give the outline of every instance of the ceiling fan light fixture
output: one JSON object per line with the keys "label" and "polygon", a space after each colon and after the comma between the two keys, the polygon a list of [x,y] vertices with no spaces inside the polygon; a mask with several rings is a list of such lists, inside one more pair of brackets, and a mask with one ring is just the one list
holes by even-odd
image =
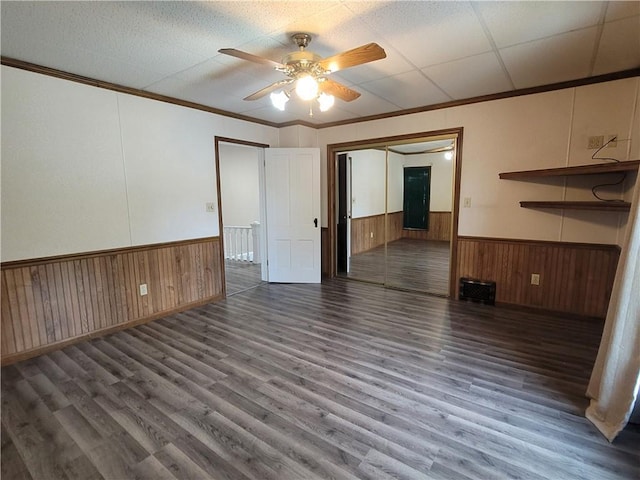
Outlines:
{"label": "ceiling fan light fixture", "polygon": [[[267,65],[286,75],[289,79],[277,81],[247,96],[242,100],[251,101],[258,100],[271,93],[272,105],[282,111],[294,90],[301,100],[309,102],[310,115],[315,105],[314,99],[318,101],[319,109],[323,112],[328,110],[334,105],[335,97],[345,102],[350,102],[360,97],[360,93],[336,81],[326,78],[326,75],[336,71],[342,70],[386,58],[386,52],[377,43],[371,43],[345,51],[324,59],[318,55],[306,49],[311,40],[311,35],[304,33],[296,33],[291,38],[299,49],[286,55],[280,62],[258,56],[232,48],[219,49],[219,53],[260,64]],[[286,93],[280,90],[286,87]]]}
{"label": "ceiling fan light fixture", "polygon": [[295,90],[298,96],[303,100],[308,101],[313,99],[317,97],[318,91],[318,84],[317,80],[310,75],[305,75],[298,78],[296,82]]}
{"label": "ceiling fan light fixture", "polygon": [[279,92],[271,92],[270,97],[271,101],[274,107],[281,111],[284,111],[286,103],[289,101],[289,96],[284,90]]}
{"label": "ceiling fan light fixture", "polygon": [[328,110],[334,105],[335,101],[335,97],[332,95],[328,95],[324,93],[321,93],[318,97],[317,99],[319,104],[320,112],[324,112]]}

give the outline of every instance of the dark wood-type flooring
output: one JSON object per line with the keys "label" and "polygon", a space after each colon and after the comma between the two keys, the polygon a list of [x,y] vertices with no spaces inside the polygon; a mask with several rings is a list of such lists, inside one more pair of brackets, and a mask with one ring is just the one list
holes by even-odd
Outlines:
{"label": "dark wood-type flooring", "polygon": [[261,275],[261,265],[250,262],[237,261],[233,260],[225,260],[225,269],[226,291],[227,296],[235,294],[256,286],[262,284]]}
{"label": "dark wood-type flooring", "polygon": [[222,301],[2,368],[2,479],[225,479],[229,480],[348,479],[637,479],[640,475],[640,430],[629,426],[612,445],[582,416],[587,403],[584,393],[596,352],[602,324],[448,300],[346,280],[334,280],[321,285],[265,284]]}
{"label": "dark wood-type flooring", "polygon": [[403,238],[387,244],[386,279],[385,274],[385,249],[383,245],[351,257],[351,269],[347,277],[387,285],[399,288],[444,295],[449,294],[450,243],[445,241],[435,241]]}

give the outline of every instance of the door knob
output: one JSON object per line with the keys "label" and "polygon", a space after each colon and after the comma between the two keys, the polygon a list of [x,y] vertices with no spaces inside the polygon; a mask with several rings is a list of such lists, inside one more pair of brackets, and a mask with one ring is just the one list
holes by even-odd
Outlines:
{"label": "door knob", "polygon": [[315,217],[314,222],[315,228],[319,227],[318,226],[318,219],[316,218]]}

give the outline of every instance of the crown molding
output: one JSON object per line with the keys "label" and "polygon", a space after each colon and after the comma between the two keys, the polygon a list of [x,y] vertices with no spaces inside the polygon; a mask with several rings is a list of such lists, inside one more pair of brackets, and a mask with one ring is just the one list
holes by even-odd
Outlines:
{"label": "crown molding", "polygon": [[540,86],[532,87],[473,97],[436,104],[363,117],[352,119],[315,125],[315,128],[319,129],[388,118],[466,105],[521,96],[541,93],[612,81],[640,76],[640,68],[632,69],[579,79],[561,82]]}
{"label": "crown molding", "polygon": [[279,128],[279,124],[207,106],[197,103],[179,99],[172,97],[154,93],[140,89],[125,86],[78,75],[51,68],[7,57],[1,56],[0,63],[3,65],[33,72],[57,78],[83,84],[150,99],[185,107],[219,115],[272,127]]}
{"label": "crown molding", "polygon": [[198,103],[183,100],[142,90],[78,75],[12,58],[1,56],[0,63],[3,65],[88,85],[181,106],[236,119],[272,127],[279,128],[294,126],[302,126],[314,129],[320,129],[389,118],[484,102],[571,88],[640,76],[640,67],[627,70],[540,86],[519,89],[429,105],[340,121],[315,124],[302,120],[279,123],[272,122],[203,105]]}

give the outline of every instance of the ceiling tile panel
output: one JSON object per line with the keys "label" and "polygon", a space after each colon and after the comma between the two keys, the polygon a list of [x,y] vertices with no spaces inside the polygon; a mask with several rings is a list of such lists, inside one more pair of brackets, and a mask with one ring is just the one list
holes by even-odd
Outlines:
{"label": "ceiling tile panel", "polygon": [[[2,55],[51,66],[72,64],[71,72],[106,80],[130,86],[140,87],[188,67],[204,59],[176,46],[166,39],[162,40],[153,36],[144,22],[130,22],[124,25],[117,23],[119,27],[118,33],[114,36],[114,25],[100,15],[105,12],[101,4],[90,10],[83,2],[44,2],[40,4],[16,2],[2,2],[3,16],[10,15],[12,22],[2,22]],[[26,22],[31,26],[27,35],[20,31]],[[42,62],[43,50],[49,58]],[[127,72],[131,72],[134,76],[127,76]]]}
{"label": "ceiling tile panel", "polygon": [[[323,57],[351,48],[360,44],[369,43],[371,39],[371,32],[365,28],[363,23],[357,18],[343,5],[338,5],[314,14],[298,18],[276,31],[271,33],[271,37],[296,49],[290,35],[300,32],[307,33],[313,37],[309,49]],[[344,32],[350,32],[346,36]]]}
{"label": "ceiling tile panel", "polygon": [[624,18],[633,16],[640,15],[640,1],[614,1],[612,2],[608,2],[606,13],[605,21],[612,21]]}
{"label": "ceiling tile panel", "polygon": [[410,2],[402,1],[383,4],[378,8],[371,8],[367,2],[348,2],[347,6],[359,15],[360,19],[376,31],[399,52],[417,67],[424,67],[490,51],[491,46],[469,2]]}
{"label": "ceiling tile panel", "polygon": [[[350,112],[355,116],[365,116],[374,115],[396,111],[398,109],[396,105],[380,98],[368,92],[364,91],[363,93],[363,97],[353,102],[343,103],[340,105],[343,110]],[[359,101],[361,99],[364,101]]]}
{"label": "ceiling tile panel", "polygon": [[417,71],[409,72],[369,82],[363,83],[361,87],[383,99],[402,108],[410,108],[414,106],[426,105],[445,102],[452,99],[440,90],[430,81]]}
{"label": "ceiling tile panel", "polygon": [[436,84],[454,99],[463,99],[487,94],[512,90],[512,86],[497,58],[493,52],[487,53],[425,68],[423,72]]}
{"label": "ceiling tile panel", "polygon": [[510,47],[500,50],[500,54],[516,88],[525,88],[587,77],[589,73],[591,59],[597,32],[597,27],[581,30]]}
{"label": "ceiling tile panel", "polygon": [[20,24],[2,24],[2,55],[7,57],[21,60],[92,78],[136,88],[140,88],[163,77],[166,73],[138,64],[133,64],[114,58],[109,55],[97,55],[94,51],[86,50],[81,44],[69,42],[69,46],[63,50],[57,48],[56,44],[49,39],[43,38],[44,34],[36,34],[27,36],[17,43],[12,39],[21,37],[20,32],[13,32],[21,29]]}
{"label": "ceiling tile panel", "polygon": [[262,106],[262,107],[245,112],[241,112],[241,113],[257,119],[277,123],[291,122],[297,120],[307,120],[303,117],[294,112],[288,111],[280,111],[275,109],[271,106]]}
{"label": "ceiling tile panel", "polygon": [[82,4],[84,9],[83,17],[97,14],[106,25],[117,26],[118,32],[136,32],[156,39],[160,45],[168,43],[185,50],[202,59],[214,56],[220,44],[230,41],[237,43],[262,35],[260,29],[245,25],[242,21],[220,10],[220,2],[128,2],[63,2]]}
{"label": "ceiling tile panel", "polygon": [[[260,1],[157,2],[43,2],[37,1],[1,2],[1,55],[124,86],[143,89],[229,111],[275,122],[301,120],[315,123],[379,114],[406,108],[416,108],[449,100],[505,91],[512,87],[501,68],[506,67],[517,88],[554,83],[598,74],[640,67],[640,2],[544,2],[320,1]],[[289,36],[299,30],[314,35],[310,49],[324,58],[373,41],[383,46],[388,58],[335,73],[332,78],[362,93],[361,97],[350,103],[337,102],[333,111],[308,118],[307,107],[290,102],[285,113],[272,108],[268,98],[246,103],[242,98],[285,77],[269,67],[217,53],[220,48],[234,48],[278,61],[295,49]],[[493,53],[495,44],[502,48]]]}
{"label": "ceiling tile panel", "polygon": [[600,19],[603,2],[583,1],[552,2],[547,1],[524,1],[520,2],[477,2],[475,6],[484,20],[498,48],[514,45],[596,25]]}
{"label": "ceiling tile panel", "polygon": [[329,111],[321,112],[316,108],[314,106],[314,113],[313,117],[308,117],[308,107],[306,108],[307,114],[305,120],[310,123],[317,124],[346,120],[354,117],[353,113],[345,109],[348,104],[342,103],[333,107]]}
{"label": "ceiling tile panel", "polygon": [[278,123],[289,122],[299,120],[314,124],[319,124],[349,119],[354,117],[352,113],[341,109],[340,106],[335,106],[327,112],[320,112],[315,104],[313,106],[313,116],[309,116],[309,110],[310,104],[307,102],[296,102],[292,101],[288,102],[285,111],[279,111],[268,105],[259,108],[244,112],[244,114],[267,121]]}
{"label": "ceiling tile panel", "polygon": [[623,70],[640,67],[640,15],[626,18],[617,21],[605,23],[600,41],[593,74],[598,75]]}
{"label": "ceiling tile panel", "polygon": [[373,62],[369,64],[350,68],[340,72],[342,77],[355,84],[409,71],[415,68],[405,58],[393,49],[392,45],[364,23],[361,19],[343,6],[340,6],[300,20],[286,27],[287,34],[278,37],[287,36],[294,32],[304,32],[312,35],[312,41],[308,49],[324,57],[330,56],[373,42],[378,43],[387,52],[387,58]]}
{"label": "ceiling tile panel", "polygon": [[[213,60],[210,60],[149,86],[147,90],[164,95],[177,97],[179,94],[182,99],[219,107],[221,98],[232,96],[240,99],[266,86],[278,76],[277,72],[269,73],[262,78],[251,76],[228,67]],[[242,88],[238,88],[240,84]]]}
{"label": "ceiling tile panel", "polygon": [[216,9],[229,15],[229,17],[239,19],[245,27],[257,30],[265,34],[269,34],[281,29],[285,26],[291,24],[297,20],[312,17],[323,11],[334,8],[340,4],[336,1],[303,1],[291,0],[276,2],[254,1],[236,1],[202,2],[215,4]]}

